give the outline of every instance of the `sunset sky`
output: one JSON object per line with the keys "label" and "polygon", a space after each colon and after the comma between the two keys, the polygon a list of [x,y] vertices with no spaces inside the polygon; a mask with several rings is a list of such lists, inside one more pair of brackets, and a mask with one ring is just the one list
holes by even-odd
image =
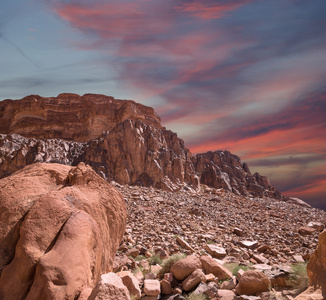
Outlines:
{"label": "sunset sky", "polygon": [[240,156],[243,162],[247,162],[251,170],[266,175],[283,194],[300,198],[315,206],[326,209],[326,0],[192,0],[121,0],[117,1],[109,0],[2,0],[0,6],[0,99],[18,99],[27,95],[56,96],[62,92],[106,94],[119,99],[130,99],[155,108],[164,126],[178,133],[193,153],[227,149]]}

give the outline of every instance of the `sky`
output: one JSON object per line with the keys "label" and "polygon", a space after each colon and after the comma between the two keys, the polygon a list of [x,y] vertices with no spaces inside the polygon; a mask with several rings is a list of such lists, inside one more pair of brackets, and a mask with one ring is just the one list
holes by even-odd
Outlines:
{"label": "sky", "polygon": [[113,96],[118,99],[131,99],[146,105],[154,107],[166,128],[176,132],[193,154],[219,150],[228,150],[241,157],[242,161],[248,163],[251,170],[267,176],[270,180],[284,195],[298,197],[314,206],[326,209],[326,0],[158,0],[14,0],[2,0],[0,6],[0,99],[18,99],[31,94],[52,97],[64,92],[81,94],[95,93]]}

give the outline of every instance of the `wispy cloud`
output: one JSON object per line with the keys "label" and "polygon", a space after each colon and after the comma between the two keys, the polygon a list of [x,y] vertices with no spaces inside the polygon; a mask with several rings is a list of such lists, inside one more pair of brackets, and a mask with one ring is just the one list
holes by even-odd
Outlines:
{"label": "wispy cloud", "polygon": [[188,1],[175,7],[177,10],[188,13],[200,19],[214,19],[223,17],[229,13],[239,8],[244,5],[253,1],[254,0],[246,0],[238,1],[240,0],[219,1],[205,0],[203,1]]}

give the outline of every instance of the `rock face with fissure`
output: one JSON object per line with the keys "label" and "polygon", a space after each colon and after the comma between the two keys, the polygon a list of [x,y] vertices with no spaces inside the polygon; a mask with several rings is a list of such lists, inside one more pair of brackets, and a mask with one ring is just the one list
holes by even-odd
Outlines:
{"label": "rock face with fissure", "polygon": [[38,163],[26,167],[22,170],[6,178],[0,180],[0,241],[1,245],[0,260],[0,299],[12,300],[27,299],[75,299],[85,286],[94,287],[101,274],[112,270],[113,260],[126,226],[126,206],[121,194],[113,188],[90,168],[82,163],[76,167],[72,167],[56,164],[44,164]]}
{"label": "rock face with fissure", "polygon": [[175,191],[187,185],[197,190],[200,183],[216,188],[220,188],[238,194],[281,199],[282,195],[271,185],[267,178],[256,173],[252,175],[247,165],[242,163],[239,157],[227,151],[221,151],[209,152],[192,156],[182,140],[174,133],[161,126],[160,121],[153,109],[128,100],[116,100],[108,96],[87,94],[83,96],[72,94],[62,94],[55,98],[43,98],[39,96],[29,96],[17,101],[7,100],[0,102],[0,177],[7,176],[29,164],[39,162],[51,162],[69,165],[76,165],[81,161],[85,162],[94,168],[96,172],[109,181],[113,180],[119,183],[154,187],[170,191]]}

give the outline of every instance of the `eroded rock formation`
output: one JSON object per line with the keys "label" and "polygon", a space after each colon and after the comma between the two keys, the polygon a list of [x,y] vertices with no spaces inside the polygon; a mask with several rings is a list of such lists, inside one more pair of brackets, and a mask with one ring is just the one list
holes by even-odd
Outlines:
{"label": "eroded rock formation", "polygon": [[200,182],[214,188],[223,188],[239,195],[252,195],[257,197],[261,197],[265,196],[278,199],[281,199],[282,195],[276,188],[272,186],[267,177],[256,173],[252,175],[247,164],[246,163],[242,163],[239,157],[227,151],[220,151],[210,152],[212,151],[202,154],[198,154],[192,158],[192,161],[197,174],[200,176]]}
{"label": "eroded rock formation", "polygon": [[267,178],[256,173],[252,175],[247,165],[242,163],[239,157],[227,151],[210,152],[193,156],[185,146],[183,141],[174,133],[161,126],[160,121],[153,109],[128,100],[116,100],[108,96],[87,94],[81,97],[74,94],[62,94],[55,98],[43,98],[39,96],[29,96],[17,101],[7,100],[0,102],[0,172],[0,177],[7,176],[29,164],[37,162],[51,162],[69,165],[77,165],[82,160],[91,166],[104,178],[109,181],[113,180],[119,183],[146,186],[151,186],[175,192],[186,185],[198,190],[199,182],[215,188],[220,188],[238,194],[281,199],[282,195],[271,185]]}
{"label": "eroded rock formation", "polygon": [[36,95],[31,95],[19,100],[5,100],[0,102],[0,133],[8,134],[15,133],[25,137],[46,139],[57,138],[66,140],[81,141],[88,141],[98,137],[104,131],[111,130],[119,123],[127,119],[140,120],[146,124],[152,124],[160,128],[160,119],[153,110],[154,109],[129,100],[118,100],[108,96],[93,94],[86,94],[82,96],[75,94],[64,93],[54,97],[47,98]]}
{"label": "eroded rock formation", "polygon": [[58,164],[43,164],[39,163],[31,165],[0,181],[0,242],[1,246],[0,259],[0,299],[12,300],[27,299],[75,299],[84,286],[94,287],[101,274],[111,271],[114,257],[124,232],[126,224],[126,206],[121,194],[112,187],[89,167],[82,163],[75,167],[71,167]]}
{"label": "eroded rock formation", "polygon": [[140,121],[127,120],[118,124],[114,129],[95,140],[89,142],[85,150],[85,156],[83,160],[99,172],[102,171],[109,180],[114,180],[123,184],[133,184],[145,186],[152,186],[168,190],[176,190],[181,188],[185,183],[196,189],[198,188],[199,182],[191,161],[191,153],[186,149],[182,140],[178,138],[176,134],[168,130],[163,130],[151,125],[147,125]]}

